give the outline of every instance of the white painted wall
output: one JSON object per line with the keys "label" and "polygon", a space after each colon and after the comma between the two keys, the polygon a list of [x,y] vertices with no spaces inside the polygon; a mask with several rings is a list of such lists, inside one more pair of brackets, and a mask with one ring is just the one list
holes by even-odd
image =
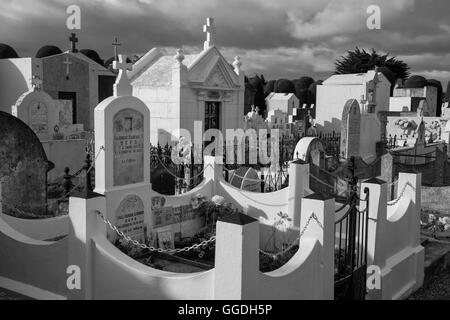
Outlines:
{"label": "white painted wall", "polygon": [[0,111],[11,113],[11,108],[16,102],[19,97],[26,92],[32,89],[31,80],[33,75],[38,76],[42,79],[43,78],[42,69],[42,64],[41,59],[31,58],[19,58],[15,59],[0,59]]}

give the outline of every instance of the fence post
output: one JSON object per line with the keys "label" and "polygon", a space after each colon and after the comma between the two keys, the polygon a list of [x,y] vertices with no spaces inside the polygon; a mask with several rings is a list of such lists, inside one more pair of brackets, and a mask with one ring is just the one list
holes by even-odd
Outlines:
{"label": "fence post", "polygon": [[[360,197],[365,198],[364,189],[369,188],[369,207],[367,208],[367,201],[361,201],[359,210],[363,210],[368,209],[369,218],[367,231],[367,265],[369,266],[373,265],[379,267],[382,271],[386,264],[386,249],[390,245],[384,235],[388,221],[387,220],[387,184],[385,181],[375,178],[362,182]],[[381,299],[381,290],[374,289],[369,291],[368,298],[371,300],[377,300]]]}
{"label": "fence post", "polygon": [[68,263],[68,267],[78,267],[80,272],[81,288],[71,290],[67,288],[67,297],[71,300],[90,300],[94,298],[93,293],[93,275],[94,271],[93,260],[93,249],[94,245],[92,239],[96,235],[102,235],[106,236],[106,226],[97,213],[97,211],[106,216],[106,201],[104,196],[90,191],[72,195],[69,200],[69,225],[67,259]]}
{"label": "fence post", "polygon": [[91,180],[91,169],[92,163],[91,156],[88,152],[86,155],[86,157],[84,169],[86,173],[85,180],[85,186],[87,191],[91,191],[93,190]]}
{"label": "fence post", "polygon": [[300,160],[291,162],[289,169],[289,179],[288,206],[288,216],[292,219],[294,228],[300,226],[301,215],[302,199],[305,195],[305,190],[309,189],[310,165]]}
{"label": "fence post", "polygon": [[302,212],[301,216],[300,229],[303,234],[300,240],[300,249],[302,246],[302,239],[309,238],[317,240],[321,244],[320,261],[317,272],[317,280],[321,285],[313,287],[317,291],[311,294],[312,299],[330,300],[334,300],[334,258],[335,238],[334,225],[335,219],[334,214],[335,202],[333,198],[324,195],[320,193],[313,193],[303,199],[301,207]]}
{"label": "fence post", "polygon": [[73,184],[71,180],[73,178],[72,175],[69,174],[70,170],[68,167],[65,167],[64,172],[65,173],[63,177],[64,180],[62,185],[65,191],[64,192],[65,198],[69,199],[69,194],[71,190],[72,187],[73,189]]}
{"label": "fence post", "polygon": [[249,216],[242,214],[236,214],[219,219],[217,226],[215,257],[215,270],[214,299],[219,300],[244,300],[255,299],[257,296],[259,265],[259,224],[257,220]]}

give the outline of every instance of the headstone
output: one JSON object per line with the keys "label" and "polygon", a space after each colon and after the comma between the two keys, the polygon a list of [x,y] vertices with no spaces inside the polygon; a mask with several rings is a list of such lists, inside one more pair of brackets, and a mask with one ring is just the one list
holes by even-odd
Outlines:
{"label": "headstone", "polygon": [[137,183],[144,182],[144,117],[142,113],[136,110],[130,109],[123,109],[114,116],[114,166],[113,170],[114,174],[114,186],[119,186]]}
{"label": "headstone", "polygon": [[135,195],[131,195],[123,199],[120,204],[116,212],[116,225],[119,231],[130,237],[135,240],[141,241],[141,242],[145,240],[144,225],[144,205],[140,197]]}
{"label": "headstone", "polygon": [[360,145],[361,115],[359,104],[356,99],[351,99],[346,102],[343,110],[341,126],[341,154],[343,158],[348,159],[352,156],[359,156]]}
{"label": "headstone", "polygon": [[59,117],[56,105],[53,99],[46,93],[40,90],[33,90],[23,94],[12,108],[12,114],[23,121],[34,131],[41,141],[52,140],[55,126],[59,123]]}
{"label": "headstone", "polygon": [[0,198],[4,213],[17,212],[21,211],[38,215],[45,215],[47,212],[47,172],[52,168],[52,164],[48,160],[45,152],[39,139],[29,126],[19,119],[5,112],[0,112],[0,173],[1,193]]}
{"label": "headstone", "polygon": [[[95,134],[95,153],[96,157],[95,166],[95,192],[105,195],[106,200],[107,218],[115,225],[131,237],[140,241],[146,238],[152,223],[152,211],[150,205],[151,190],[150,175],[150,110],[140,99],[132,96],[131,87],[125,71],[130,66],[125,64],[126,56],[119,55],[120,64],[114,64],[122,68],[116,83],[113,96],[104,100],[94,110]],[[112,240],[116,239],[116,235],[109,231],[108,237]]]}

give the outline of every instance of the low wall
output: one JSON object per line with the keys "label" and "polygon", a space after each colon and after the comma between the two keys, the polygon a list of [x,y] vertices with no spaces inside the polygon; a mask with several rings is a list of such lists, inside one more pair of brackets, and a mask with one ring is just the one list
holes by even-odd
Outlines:
{"label": "low wall", "polygon": [[94,265],[93,268],[93,292],[92,299],[149,300],[165,300],[169,299],[192,300],[210,300],[214,298],[214,270],[192,274],[178,274],[154,269],[146,266],[125,255],[116,248],[103,236],[97,236],[93,238],[94,245],[93,256]]}
{"label": "low wall", "polygon": [[[368,298],[372,300],[392,300],[405,298],[422,286],[424,275],[424,249],[420,244],[421,174],[399,173],[398,198],[387,203],[387,185],[384,181],[373,179],[362,184],[361,191],[369,187],[369,209],[368,250],[368,265],[380,267],[381,288],[370,288]],[[361,210],[366,208],[367,204],[363,203]]]}
{"label": "low wall", "polygon": [[68,244],[67,239],[63,239],[57,242],[44,242],[27,237],[13,229],[0,217],[0,287],[10,289],[30,297],[44,299],[64,299],[66,295],[66,282],[67,254]]}
{"label": "low wall", "polygon": [[69,230],[69,220],[68,216],[64,216],[51,218],[47,219],[31,219],[22,219],[14,217],[7,215],[0,215],[4,222],[6,223],[15,230],[24,235],[33,239],[40,240],[49,240],[61,237],[67,235]]}

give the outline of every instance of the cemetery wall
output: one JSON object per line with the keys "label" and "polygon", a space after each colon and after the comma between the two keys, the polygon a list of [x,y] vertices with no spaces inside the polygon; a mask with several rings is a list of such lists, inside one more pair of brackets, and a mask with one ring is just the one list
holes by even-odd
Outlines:
{"label": "cemetery wall", "polygon": [[67,235],[69,230],[69,221],[68,216],[64,216],[45,219],[22,219],[14,217],[7,215],[1,215],[0,217],[12,228],[18,232],[30,238],[43,241],[53,239]]}
{"label": "cemetery wall", "polygon": [[0,111],[11,113],[11,106],[15,104],[17,99],[24,93],[32,89],[30,78],[32,80],[33,75],[38,76],[42,79],[42,63],[40,59],[30,58],[18,58],[16,59],[0,59],[0,83],[2,84],[0,87]]}
{"label": "cemetery wall", "polygon": [[[397,198],[387,203],[387,185],[384,181],[373,179],[362,184],[361,189],[370,188],[369,209],[368,250],[368,265],[375,265],[381,268],[381,290],[374,289],[369,292],[368,298],[388,300],[405,298],[422,286],[424,274],[424,249],[420,244],[421,174],[400,173]],[[366,203],[363,203],[361,209],[366,209]]]}
{"label": "cemetery wall", "polygon": [[83,167],[86,156],[85,148],[86,144],[85,140],[50,140],[48,141],[43,141],[42,145],[49,160],[55,165],[54,169],[48,172],[48,181],[50,182],[63,176],[65,167],[69,167],[71,175],[73,174]]}
{"label": "cemetery wall", "polygon": [[180,274],[172,273],[150,268],[125,255],[116,248],[103,236],[98,236],[93,239],[95,248],[93,254],[94,265],[93,276],[94,281],[93,288],[93,299],[123,299],[127,300],[131,299],[142,300],[150,299],[159,300],[173,299],[194,300],[208,300],[213,299],[214,279],[215,271],[211,270],[206,272],[191,274]]}
{"label": "cemetery wall", "polygon": [[151,192],[152,212],[153,219],[149,222],[154,232],[153,237],[160,231],[171,231],[175,235],[175,239],[195,236],[198,231],[205,226],[205,218],[199,214],[198,209],[199,202],[202,200],[211,200],[214,195],[212,192],[212,186],[213,182],[210,180],[204,180],[200,185],[188,192],[178,196],[170,196],[162,195],[152,190]]}
{"label": "cemetery wall", "polygon": [[65,238],[56,242],[46,242],[32,239],[24,235],[13,229],[0,216],[0,257],[0,287],[2,287],[16,291],[27,296],[43,299],[63,299],[66,295],[66,277],[68,240]]}

